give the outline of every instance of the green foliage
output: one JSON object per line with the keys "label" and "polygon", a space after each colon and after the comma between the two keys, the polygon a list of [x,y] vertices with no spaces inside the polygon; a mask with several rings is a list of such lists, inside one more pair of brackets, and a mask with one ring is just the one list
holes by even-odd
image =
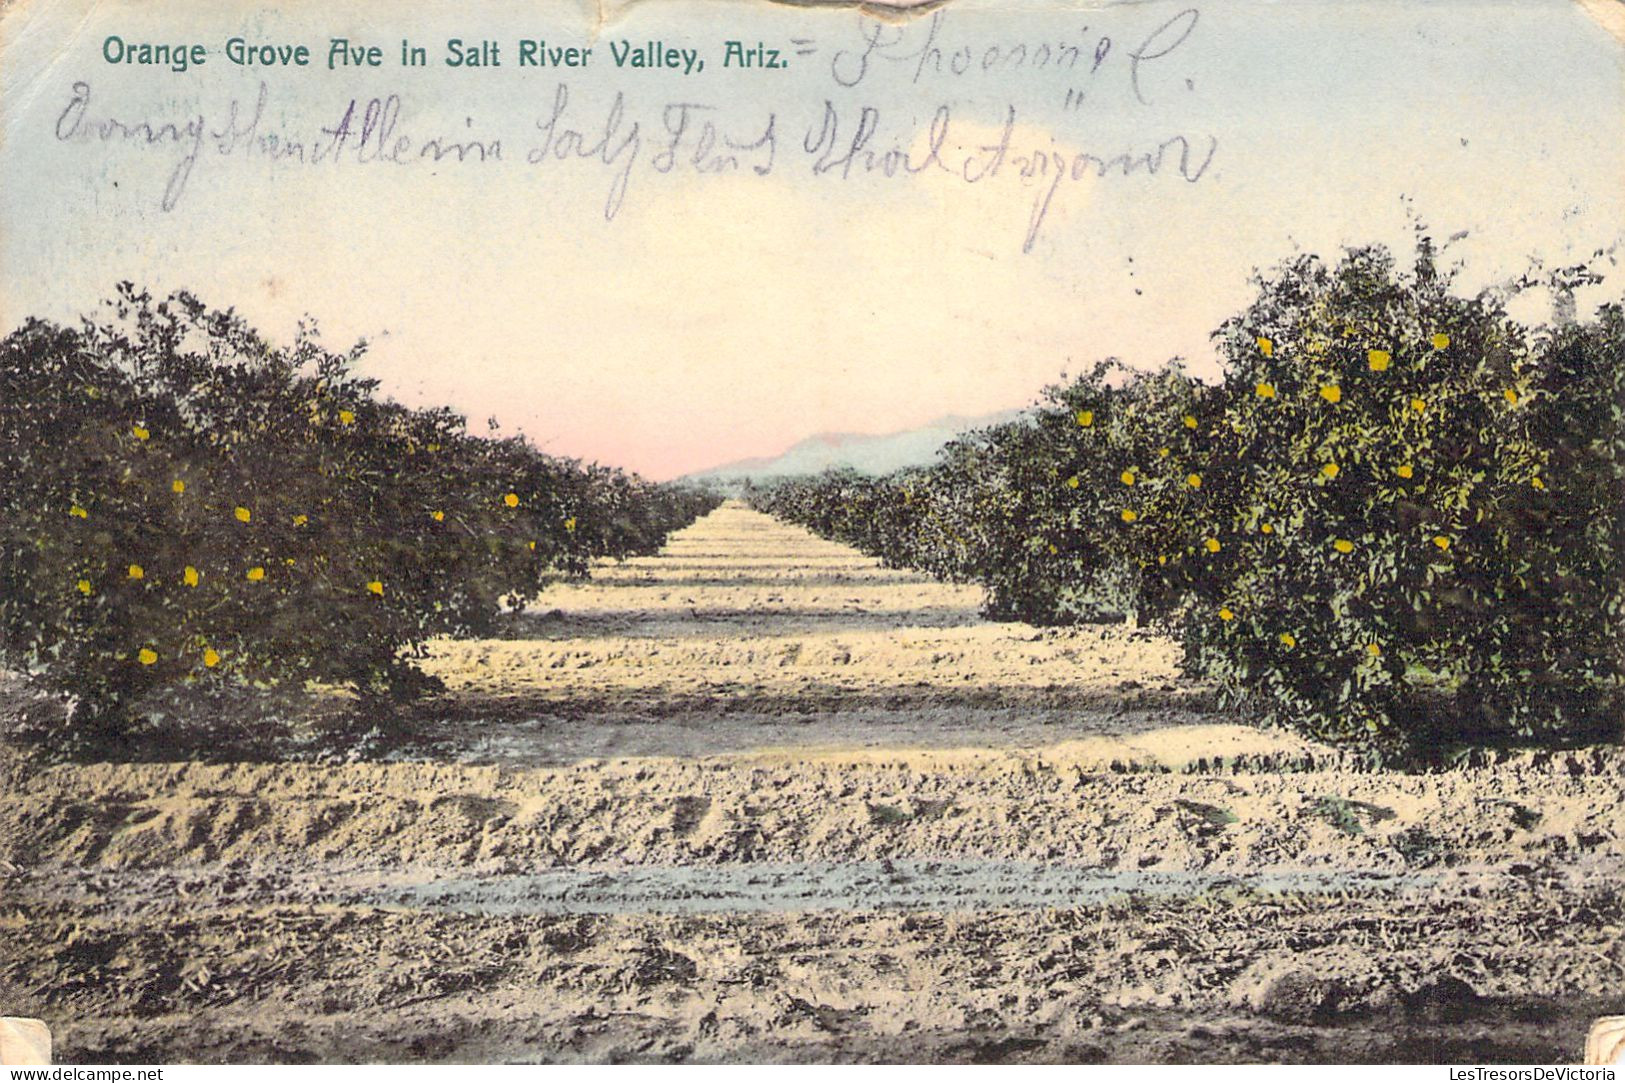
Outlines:
{"label": "green foliage", "polygon": [[348,683],[368,692],[410,690],[419,684],[409,660],[430,637],[486,633],[504,606],[521,604],[553,576],[585,574],[591,558],[653,552],[669,532],[712,507],[714,498],[539,454],[521,441],[475,437],[450,410],[414,410],[377,398],[375,383],[353,372],[362,348],[340,355],[323,350],[307,327],[289,349],[272,347],[231,312],[212,311],[186,293],[159,302],[125,284],[103,318],[73,330],[33,319],[0,343],[0,662],[75,700],[75,718],[91,736],[117,736],[133,703],[154,688],[200,682],[312,679]]}
{"label": "green foliage", "polygon": [[1316,800],[1311,809],[1311,814],[1325,821],[1337,830],[1347,835],[1363,835],[1368,824],[1377,824],[1394,818],[1395,814],[1391,809],[1369,803],[1329,796],[1322,796]]}
{"label": "green foliage", "polygon": [[879,826],[894,826],[908,823],[913,820],[913,814],[897,806],[883,803],[869,803],[867,807],[871,824]]}
{"label": "green foliage", "polygon": [[1211,828],[1222,829],[1238,822],[1238,817],[1228,809],[1223,807],[1184,799],[1177,799],[1174,805]]}
{"label": "green foliage", "polygon": [[989,615],[1044,624],[1091,618],[1113,608],[1165,624],[1183,642],[1188,666],[1264,716],[1318,738],[1395,759],[1440,759],[1457,743],[1558,742],[1617,737],[1625,685],[1625,310],[1606,305],[1591,323],[1532,331],[1513,322],[1496,296],[1457,297],[1424,239],[1413,268],[1402,271],[1384,249],[1354,249],[1334,266],[1303,256],[1261,281],[1255,303],[1215,333],[1225,364],[1223,383],[1206,387],[1174,367],[1143,375],[1107,362],[1065,388],[1053,388],[1028,418],[956,441],[932,468],[875,480],[849,475],[793,482],[753,494],[758,506],[898,563],[987,588]]}

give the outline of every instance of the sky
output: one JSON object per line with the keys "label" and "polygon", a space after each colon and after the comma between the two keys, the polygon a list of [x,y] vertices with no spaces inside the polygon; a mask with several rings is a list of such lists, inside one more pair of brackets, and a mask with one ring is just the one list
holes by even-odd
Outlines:
{"label": "sky", "polygon": [[[1033,402],[1044,386],[1107,355],[1150,368],[1178,355],[1200,374],[1216,373],[1209,333],[1251,299],[1253,273],[1292,255],[1372,242],[1406,249],[1418,218],[1451,244],[1466,289],[1512,278],[1536,259],[1559,266],[1616,243],[1625,225],[1622,45],[1569,0],[1293,0],[1108,4],[962,2],[895,26],[843,11],[720,0],[643,0],[594,23],[590,6],[493,2],[439,6],[203,4],[40,0],[11,6],[0,31],[0,319],[8,330],[30,315],[71,322],[128,278],[158,293],[185,287],[285,342],[308,313],[335,349],[368,340],[364,369],[403,403],[456,406],[480,428],[490,415],[554,453],[625,466],[659,479],[785,448],[815,432],[897,432],[949,414],[977,416]],[[225,52],[229,39],[309,48],[307,67],[236,65]],[[520,39],[595,50],[585,68],[520,67]],[[202,66],[128,63],[140,43],[203,46]],[[615,66],[616,53],[651,41],[676,52],[677,70]],[[779,50],[784,69],[724,67],[727,40]],[[497,42],[499,65],[448,67],[450,39]],[[331,39],[381,49],[380,67],[328,66]],[[1092,164],[1162,149],[1160,169],[1096,177]],[[400,65],[402,38],[425,48],[425,67]],[[1618,272],[1584,303],[1625,295]],[[388,119],[362,133],[369,100]],[[873,129],[855,157],[845,152],[864,123]]]}

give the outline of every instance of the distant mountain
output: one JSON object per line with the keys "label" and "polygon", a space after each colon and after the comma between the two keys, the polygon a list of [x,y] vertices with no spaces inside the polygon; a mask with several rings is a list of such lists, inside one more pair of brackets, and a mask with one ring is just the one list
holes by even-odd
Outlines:
{"label": "distant mountain", "polygon": [[836,468],[849,468],[873,475],[887,474],[899,469],[930,464],[943,445],[966,432],[1013,420],[1023,413],[1019,409],[973,418],[948,415],[919,428],[887,434],[823,433],[803,439],[778,456],[740,460],[687,475],[683,480],[693,482],[723,482],[766,479],[813,474]]}

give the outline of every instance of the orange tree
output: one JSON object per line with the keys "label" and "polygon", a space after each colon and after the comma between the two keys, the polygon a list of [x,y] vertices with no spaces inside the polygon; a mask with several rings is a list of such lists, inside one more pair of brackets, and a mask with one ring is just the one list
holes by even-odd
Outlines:
{"label": "orange tree", "polygon": [[[1381,248],[1353,249],[1334,265],[1304,256],[1260,280],[1257,300],[1216,334],[1226,368],[1219,386],[1193,382],[1177,366],[1141,375],[1107,364],[1049,395],[1026,419],[956,441],[932,468],[895,479],[843,479],[839,487],[800,482],[790,500],[759,493],[762,506],[900,563],[987,586],[990,615],[1047,623],[1085,618],[1104,601],[1162,622],[1184,643],[1186,664],[1266,719],[1389,759],[1434,759],[1455,743],[1617,738],[1625,677],[1625,516],[1625,317],[1609,305],[1591,323],[1534,331],[1516,324],[1495,295],[1457,296],[1425,239],[1406,270]],[[871,494],[901,484],[908,501],[875,501]]]}
{"label": "orange tree", "polygon": [[1054,523],[1059,535],[1056,544],[1069,559],[1071,576],[1094,598],[1143,619],[1168,620],[1184,604],[1194,569],[1208,566],[1212,558],[1203,545],[1211,535],[1209,510],[1233,476],[1213,447],[1215,397],[1175,363],[1155,373],[1138,373],[1115,364],[1098,367],[1090,376],[1049,392],[1049,404],[1034,412],[1034,425],[1055,433],[1061,456],[1055,473],[1065,497]]}
{"label": "orange tree", "polygon": [[1496,671],[1490,683],[1466,682],[1461,696],[1486,723],[1527,735],[1557,726],[1582,732],[1619,732],[1625,678],[1625,380],[1625,309],[1613,303],[1601,309],[1593,322],[1558,327],[1543,338],[1526,397],[1525,428],[1538,451],[1509,472],[1507,498],[1485,522],[1491,538],[1511,550],[1517,610],[1465,631],[1473,633],[1475,654],[1516,661]]}
{"label": "orange tree", "polygon": [[[1213,527],[1228,559],[1194,582],[1197,603],[1179,629],[1195,668],[1250,696],[1264,713],[1318,737],[1398,756],[1427,757],[1458,741],[1579,738],[1607,732],[1621,689],[1619,463],[1595,449],[1619,444],[1617,315],[1590,330],[1543,338],[1515,324],[1495,298],[1454,296],[1424,242],[1414,269],[1402,273],[1380,248],[1352,251],[1334,267],[1308,257],[1289,263],[1262,286],[1258,300],[1217,335],[1228,363],[1219,454],[1242,479],[1233,495],[1216,506]],[[1578,420],[1590,425],[1566,469],[1556,468],[1561,436]],[[1612,590],[1616,614],[1598,598]]]}
{"label": "orange tree", "polygon": [[1148,376],[1107,361],[1065,387],[1052,388],[1027,418],[961,437],[944,448],[934,466],[878,479],[842,472],[765,487],[752,494],[756,506],[879,556],[889,564],[921,568],[941,578],[985,585],[989,616],[1047,624],[1087,619],[1108,610],[1128,609],[1148,618],[1168,615],[1188,586],[1184,555],[1192,512],[1220,480],[1196,477],[1193,463],[1210,461],[1205,439],[1213,397],[1176,366]]}
{"label": "orange tree", "polygon": [[71,329],[32,319],[0,344],[0,662],[72,698],[78,731],[90,737],[118,737],[135,702],[154,687],[201,682],[315,679],[348,683],[366,692],[408,691],[419,683],[410,660],[430,637],[486,632],[503,607],[530,598],[552,575],[584,573],[591,557],[643,552],[714,503],[712,498],[539,454],[521,441],[477,438],[448,410],[412,410],[377,397],[375,383],[354,374],[360,348],[343,355],[324,350],[306,327],[292,347],[274,348],[232,313],[210,310],[186,293],[158,301],[125,285],[104,319]]}
{"label": "orange tree", "polygon": [[996,618],[1045,621],[1056,617],[1075,603],[1070,572],[1073,554],[1062,549],[1069,536],[1057,528],[1066,489],[1057,477],[1053,432],[1018,421],[963,439],[947,453],[935,477],[920,488],[924,496],[914,514],[927,520],[944,551],[939,559],[954,579],[982,583],[987,589],[987,612]]}

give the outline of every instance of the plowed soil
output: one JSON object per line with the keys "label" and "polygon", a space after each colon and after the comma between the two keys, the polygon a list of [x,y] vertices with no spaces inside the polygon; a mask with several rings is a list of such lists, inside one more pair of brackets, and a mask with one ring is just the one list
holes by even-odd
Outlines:
{"label": "plowed soil", "polygon": [[555,586],[499,640],[438,643],[426,666],[448,689],[348,746],[203,761],[47,765],[23,743],[0,749],[0,1014],[41,1016],[54,1026],[59,1061],[1356,1061],[1574,1061],[1592,1016],[1625,1011],[1625,757],[1618,748],[1510,755],[1431,775],[1367,771],[1326,749],[1216,713],[1208,690],[1178,676],[1174,643],[1121,625],[1045,630],[978,619],[979,593],[903,573],[730,504],[678,535],[660,556],[600,568],[590,583]]}

